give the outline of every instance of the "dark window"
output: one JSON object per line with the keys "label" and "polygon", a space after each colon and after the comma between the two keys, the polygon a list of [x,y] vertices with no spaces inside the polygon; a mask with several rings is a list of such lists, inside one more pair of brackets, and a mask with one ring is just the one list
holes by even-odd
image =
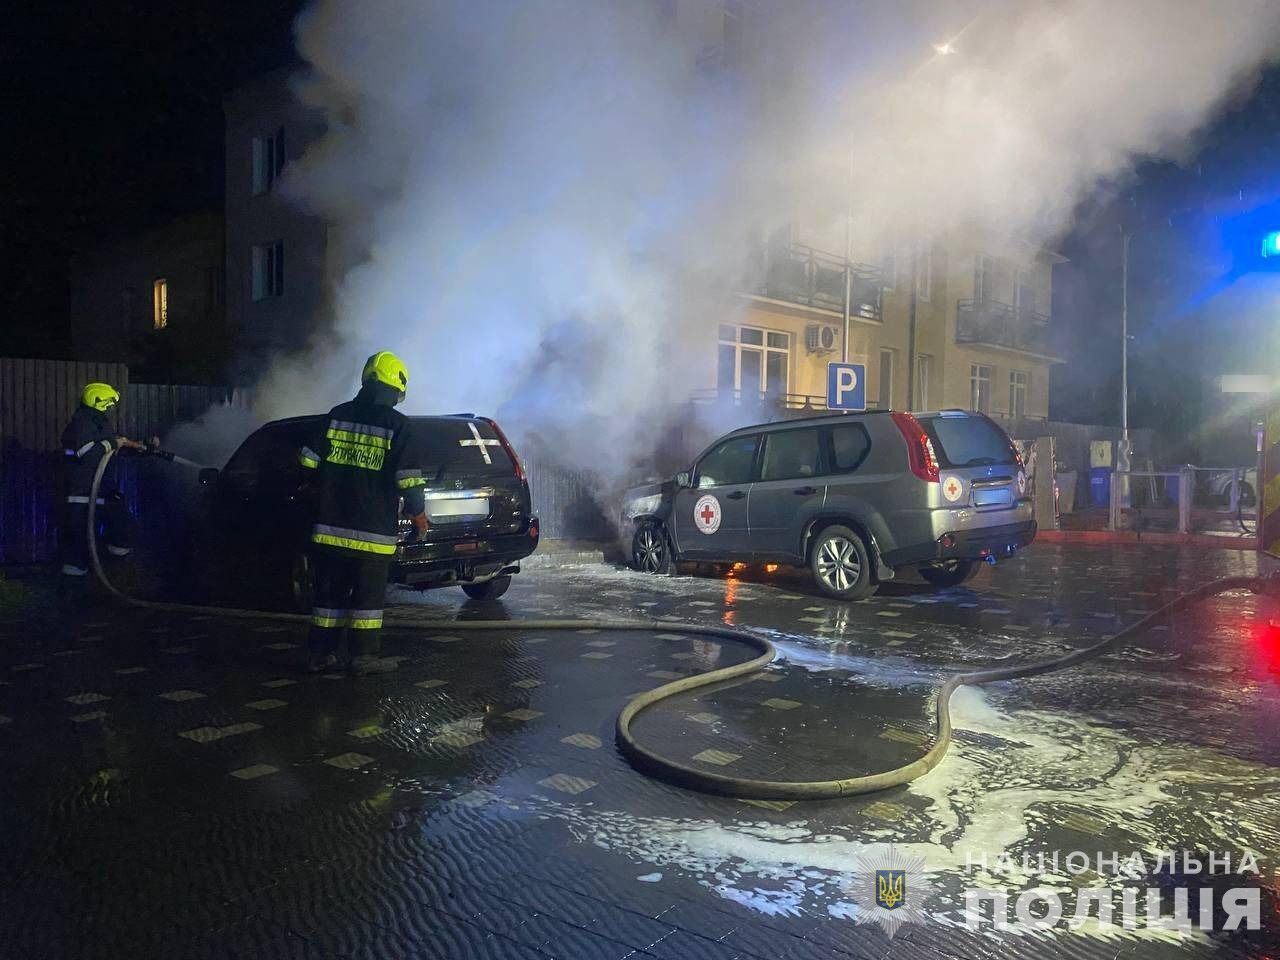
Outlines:
{"label": "dark window", "polygon": [[514,473],[514,464],[491,425],[483,420],[415,418],[409,424],[407,446],[401,462],[405,469],[421,469],[430,483],[484,476],[509,476]]}
{"label": "dark window", "polygon": [[857,469],[866,457],[870,448],[870,439],[864,427],[856,424],[836,426],[830,429],[831,447],[831,461],[833,465],[833,472],[851,472]]}
{"label": "dark window", "polygon": [[253,138],[252,145],[253,182],[252,187],[254,195],[259,195],[270,191],[283,170],[285,159],[284,128],[280,127],[273,134]]}
{"label": "dark window", "polygon": [[945,467],[959,467],[995,464],[1012,464],[1016,462],[1016,455],[1010,439],[1000,428],[984,417],[970,416],[939,416],[920,419],[931,439],[940,464]]}
{"label": "dark window", "polygon": [[720,393],[727,396],[732,394],[735,389],[736,373],[735,367],[736,361],[736,351],[734,345],[723,344],[719,345],[717,386]]}
{"label": "dark window", "polygon": [[282,296],[284,292],[284,253],[282,240],[263,245],[257,245],[252,248],[251,279],[253,301],[260,301],[268,298]]}
{"label": "dark window", "polygon": [[730,439],[717,446],[700,461],[698,469],[698,488],[723,485],[747,483],[751,481],[756,451],[760,437],[753,435]]}
{"label": "dark window", "polygon": [[760,478],[763,481],[814,477],[819,473],[819,436],[817,428],[779,431],[765,435],[765,445]]}
{"label": "dark window", "polygon": [[246,492],[272,478],[283,484],[299,472],[298,452],[311,434],[315,421],[307,420],[294,423],[279,424],[262,428],[247,439],[230,459],[223,472],[224,477],[234,488]]}

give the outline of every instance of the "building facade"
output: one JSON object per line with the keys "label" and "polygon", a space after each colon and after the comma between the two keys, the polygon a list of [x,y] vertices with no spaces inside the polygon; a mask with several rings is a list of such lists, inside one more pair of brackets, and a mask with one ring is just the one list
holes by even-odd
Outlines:
{"label": "building facade", "polygon": [[323,319],[327,295],[326,274],[327,228],[323,221],[302,211],[282,197],[278,188],[287,166],[324,132],[323,117],[299,102],[290,85],[288,71],[276,71],[232,92],[223,102],[226,128],[225,197],[226,235],[225,259],[227,323],[238,353],[236,379],[251,380],[271,353],[304,345]]}
{"label": "building facade", "polygon": [[75,359],[128,363],[135,381],[199,383],[219,382],[228,356],[225,317],[224,249],[223,220],[219,214],[209,213],[181,218],[156,229],[135,236],[114,240],[74,256],[70,265],[70,323],[72,354]]}
{"label": "building facade", "polygon": [[715,328],[715,364],[702,393],[752,403],[762,395],[788,408],[823,408],[825,401],[828,362],[845,360],[866,365],[868,407],[919,410],[959,407],[1014,419],[1047,419],[1051,369],[1060,361],[1055,351],[1050,312],[1053,266],[1061,257],[1033,249],[1009,254],[1007,244],[985,244],[977,231],[911,245],[881,256],[877,263],[848,263],[849,319],[847,352],[845,342],[846,265],[843,258],[785,238],[775,239],[763,253],[755,284],[744,290],[731,319]]}

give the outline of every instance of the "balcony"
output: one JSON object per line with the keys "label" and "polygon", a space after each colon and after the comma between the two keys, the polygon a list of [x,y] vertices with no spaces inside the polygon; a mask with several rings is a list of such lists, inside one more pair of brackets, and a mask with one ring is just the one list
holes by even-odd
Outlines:
{"label": "balcony", "polygon": [[[760,251],[746,291],[756,296],[843,314],[845,298],[845,260],[802,244],[771,244]],[[881,322],[881,282],[879,270],[869,265],[852,262],[850,313],[852,317],[875,322]]]}
{"label": "balcony", "polygon": [[1031,310],[1017,310],[1011,305],[994,301],[960,300],[957,305],[956,326],[956,342],[963,344],[979,344],[1006,348],[1046,356],[1052,356],[1048,316]]}

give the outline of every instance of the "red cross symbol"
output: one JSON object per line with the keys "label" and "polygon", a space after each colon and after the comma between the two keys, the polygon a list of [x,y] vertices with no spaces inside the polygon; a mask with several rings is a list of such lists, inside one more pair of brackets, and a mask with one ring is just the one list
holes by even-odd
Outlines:
{"label": "red cross symbol", "polygon": [[716,514],[709,504],[703,506],[700,516],[708,527],[714,519]]}
{"label": "red cross symbol", "polygon": [[946,492],[949,499],[956,499],[960,493],[960,487],[958,481],[954,478],[949,478],[946,484]]}

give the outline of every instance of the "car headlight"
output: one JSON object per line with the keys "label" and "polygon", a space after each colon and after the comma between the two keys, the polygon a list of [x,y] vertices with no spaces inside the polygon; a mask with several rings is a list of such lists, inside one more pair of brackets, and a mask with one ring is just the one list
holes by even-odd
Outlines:
{"label": "car headlight", "polygon": [[648,496],[640,497],[630,501],[624,506],[623,515],[625,519],[630,520],[636,517],[656,512],[661,504],[661,494],[654,494]]}

